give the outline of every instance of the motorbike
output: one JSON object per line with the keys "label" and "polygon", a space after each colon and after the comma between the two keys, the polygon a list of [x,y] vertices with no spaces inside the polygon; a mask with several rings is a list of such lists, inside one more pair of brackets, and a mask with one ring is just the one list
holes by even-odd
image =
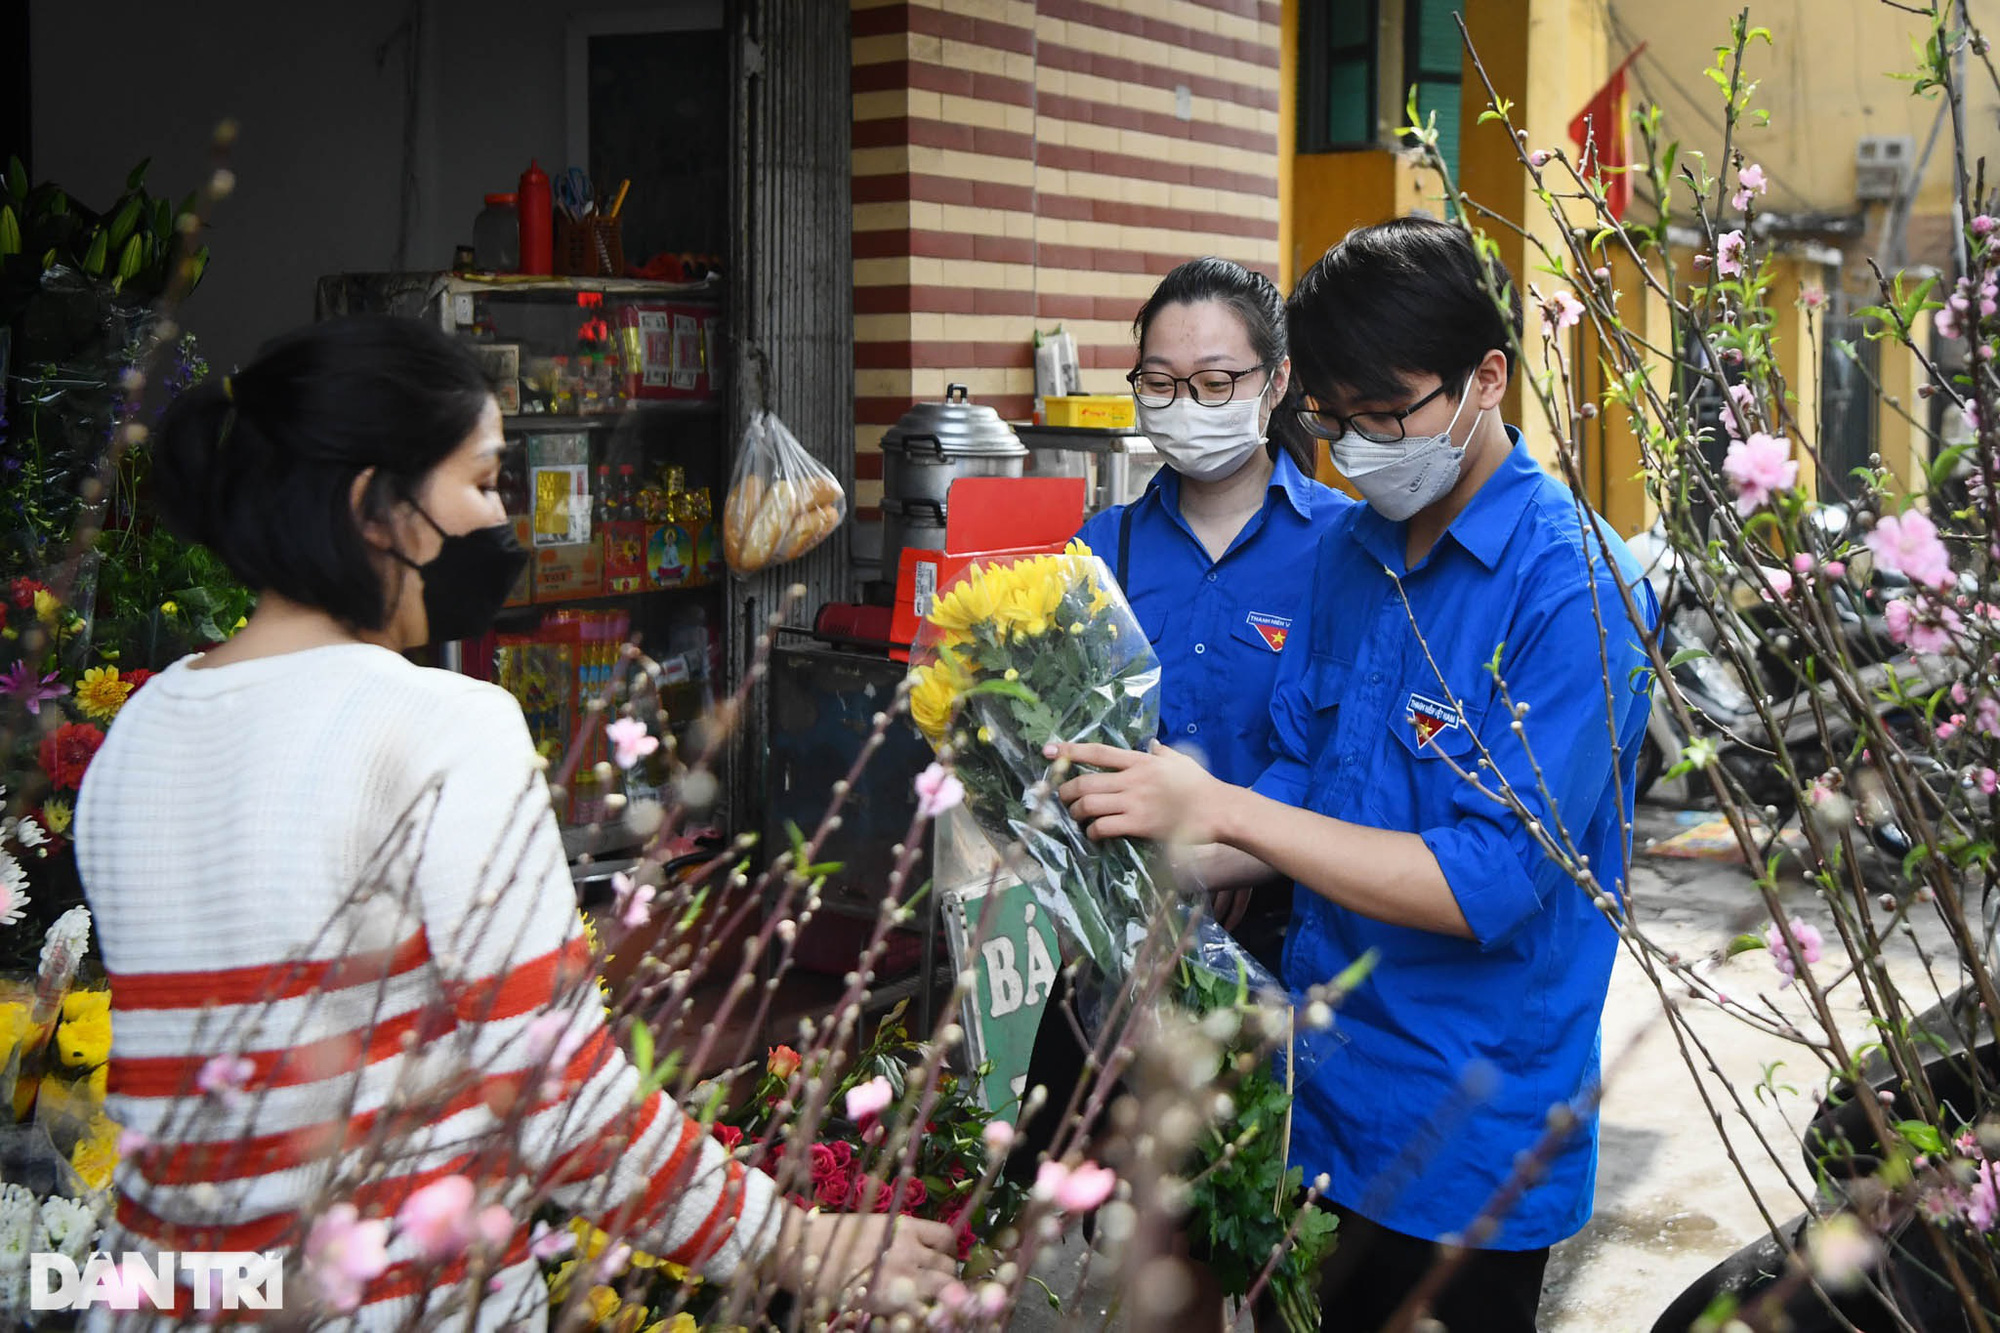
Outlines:
{"label": "motorbike", "polygon": [[[1684,559],[1658,523],[1629,541],[1661,606],[1657,634],[1673,683],[1715,749],[1715,760],[1760,812],[1760,863],[1781,846],[1787,829],[1800,817],[1799,792],[1776,763],[1780,742],[1801,774],[1840,770],[1854,815],[1864,880],[1871,888],[1902,888],[1902,863],[1914,844],[1895,816],[1873,761],[1850,762],[1858,735],[1849,707],[1797,649],[1770,594],[1757,580],[1739,572],[1722,579]],[[1831,584],[1829,601],[1859,692],[1873,700],[1880,723],[1892,734],[1915,736],[1919,719],[1890,688],[1892,672],[1903,684],[1903,696],[1921,695],[1950,682],[1954,672],[1944,660],[1899,649],[1886,630],[1888,603],[1911,592],[1907,579],[1872,567],[1864,552],[1853,561],[1848,578]],[[1692,804],[1707,784],[1674,768],[1689,740],[1667,698],[1667,682],[1655,678],[1653,705],[1634,783],[1639,795],[1677,804]],[[1845,506],[1829,504],[1814,509],[1808,520],[1818,528],[1818,549],[1835,549],[1852,519]],[[1952,780],[1914,747],[1905,750],[1927,784]],[[1783,588],[1792,576],[1788,570],[1766,569],[1765,583]],[[1734,615],[1718,618],[1707,607],[1730,606]]]}

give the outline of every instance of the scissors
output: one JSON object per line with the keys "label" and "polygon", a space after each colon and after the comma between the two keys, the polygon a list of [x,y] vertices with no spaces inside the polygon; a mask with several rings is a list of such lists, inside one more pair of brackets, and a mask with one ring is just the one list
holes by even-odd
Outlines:
{"label": "scissors", "polygon": [[556,201],[571,218],[579,219],[596,210],[588,176],[578,167],[572,167],[554,181]]}

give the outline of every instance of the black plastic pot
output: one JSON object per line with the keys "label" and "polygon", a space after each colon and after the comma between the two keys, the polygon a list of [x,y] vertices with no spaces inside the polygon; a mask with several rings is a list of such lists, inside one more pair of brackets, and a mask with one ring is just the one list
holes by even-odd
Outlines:
{"label": "black plastic pot", "polygon": [[[1957,1295],[1940,1276],[1946,1269],[1927,1229],[1911,1220],[1888,1238],[1889,1259],[1876,1280],[1894,1294],[1903,1320],[1923,1333],[1959,1333],[1973,1326]],[[1767,1235],[1723,1261],[1682,1292],[1653,1325],[1653,1333],[1686,1333],[1719,1296],[1734,1294],[1741,1308],[1780,1280],[1788,1263],[1786,1249]],[[1870,1129],[1863,1105],[1850,1095],[1824,1101],[1804,1135],[1807,1164],[1835,1184],[1872,1175],[1881,1165],[1883,1148]],[[1961,1120],[1972,1121],[1979,1113],[1967,1059],[1961,1054],[1928,1061],[1924,1073],[1936,1098]],[[1829,1333],[1844,1326],[1809,1287],[1801,1287],[1784,1303],[1784,1326],[1796,1333]],[[1902,1328],[1871,1289],[1834,1297],[1840,1316],[1864,1333]],[[1976,1239],[1956,1231],[1943,1233],[1978,1290]],[[1914,1104],[1889,1080],[1868,1090],[1896,1094],[1882,1110],[1891,1122],[1916,1116]],[[2000,1082],[2000,1047],[1989,1042],[1977,1048],[1977,1058],[1988,1087]],[[1810,1217],[1803,1213],[1779,1228],[1798,1248]],[[2000,1319],[2000,1313],[1987,1309],[1988,1321]]]}

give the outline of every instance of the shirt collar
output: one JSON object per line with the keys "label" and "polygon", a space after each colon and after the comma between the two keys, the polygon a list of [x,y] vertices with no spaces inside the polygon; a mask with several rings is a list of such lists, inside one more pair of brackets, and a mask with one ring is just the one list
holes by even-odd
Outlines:
{"label": "shirt collar", "polygon": [[[1505,426],[1510,448],[1498,467],[1453,520],[1445,534],[1490,570],[1496,568],[1509,538],[1525,512],[1525,494],[1543,474],[1540,465],[1530,455],[1516,426]],[[1403,570],[1407,545],[1407,521],[1391,521],[1366,505],[1356,519],[1356,539],[1379,562],[1391,570]]]}

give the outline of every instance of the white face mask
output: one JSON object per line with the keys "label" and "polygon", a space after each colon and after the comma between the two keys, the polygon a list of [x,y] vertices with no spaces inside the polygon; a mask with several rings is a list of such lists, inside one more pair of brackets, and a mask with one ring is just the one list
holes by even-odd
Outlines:
{"label": "white face mask", "polygon": [[[1457,410],[1443,432],[1427,437],[1409,437],[1387,444],[1367,441],[1351,430],[1328,446],[1332,460],[1341,473],[1352,482],[1372,508],[1391,521],[1404,521],[1449,493],[1460,478],[1464,447],[1454,444],[1452,435],[1477,373],[1467,379]],[[1484,412],[1475,415],[1474,430]]]}
{"label": "white face mask", "polygon": [[1166,406],[1153,407],[1140,403],[1137,408],[1140,427],[1179,475],[1198,481],[1211,481],[1233,475],[1264,442],[1259,418],[1265,392],[1248,399],[1234,399],[1217,407],[1203,406],[1184,393]]}

